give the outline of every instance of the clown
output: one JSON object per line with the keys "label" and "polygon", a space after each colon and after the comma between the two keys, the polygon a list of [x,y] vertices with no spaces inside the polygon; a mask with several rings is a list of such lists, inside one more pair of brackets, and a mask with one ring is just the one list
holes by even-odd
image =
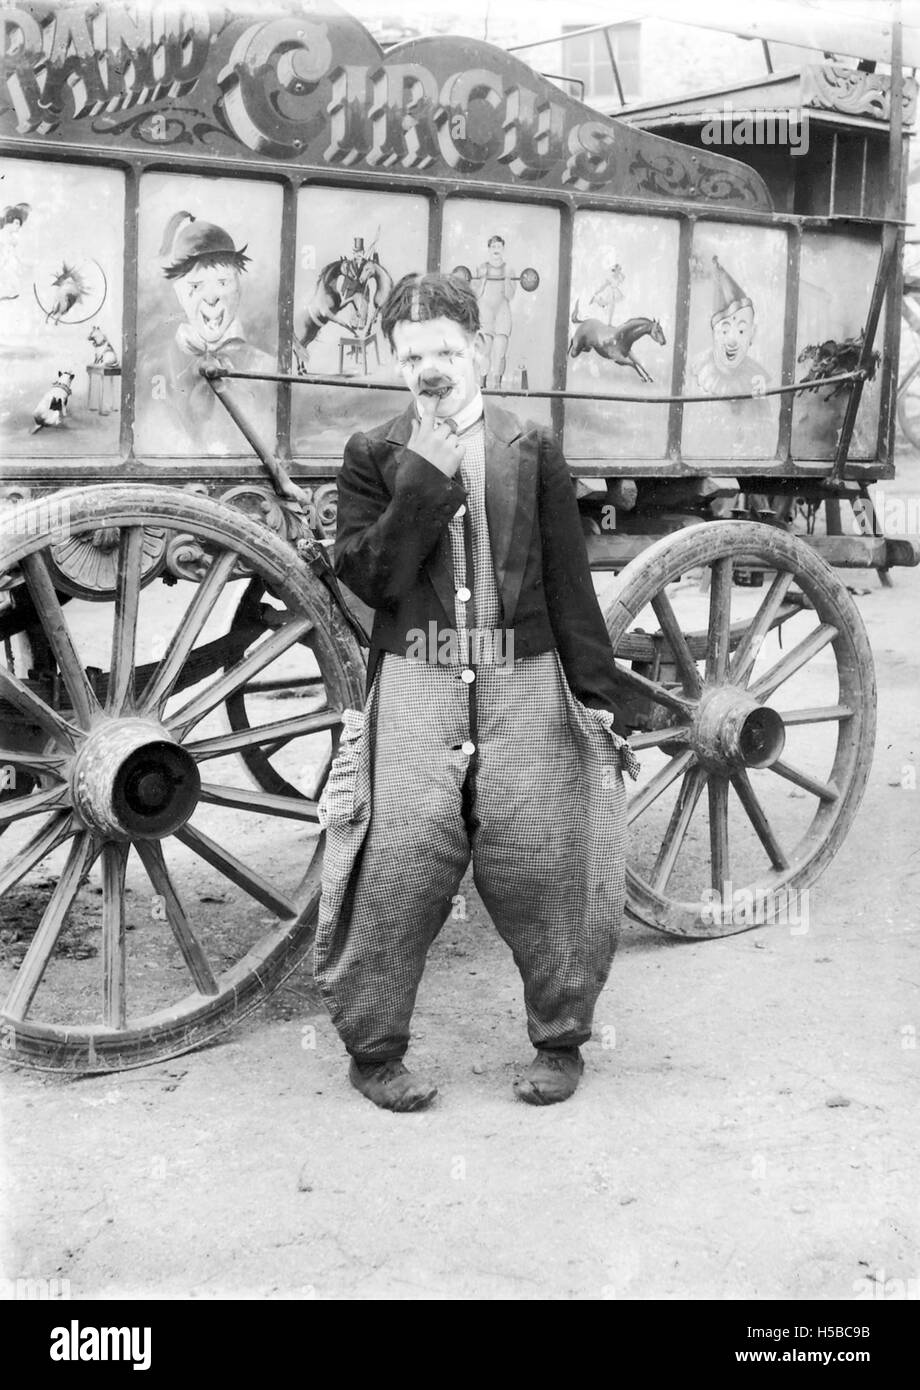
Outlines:
{"label": "clown", "polygon": [[714,255],[713,260],[714,302],[711,319],[712,345],[695,359],[692,370],[696,383],[703,392],[715,396],[762,392],[770,379],[764,368],[749,355],[756,332],[754,304]]}
{"label": "clown", "polygon": [[[166,412],[194,445],[222,451],[244,451],[247,446],[200,372],[203,367],[269,372],[276,371],[275,359],[248,341],[240,317],[244,276],[251,259],[223,227],[197,218],[183,210],[173,215],[166,226],[160,251],[163,276],[169,281],[182,315],[156,327],[142,346],[145,364],[154,379],[160,377]],[[234,394],[243,403],[247,398],[253,408],[260,402],[268,409],[267,388],[258,384],[234,383]]]}

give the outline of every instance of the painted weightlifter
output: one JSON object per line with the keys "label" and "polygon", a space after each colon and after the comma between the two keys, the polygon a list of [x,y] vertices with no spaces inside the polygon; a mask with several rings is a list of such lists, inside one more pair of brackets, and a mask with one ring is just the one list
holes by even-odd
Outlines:
{"label": "painted weightlifter", "polygon": [[439,273],[404,276],[384,304],[380,323],[414,399],[402,416],[348,441],[340,477],[335,571],[375,611],[364,713],[349,711],[322,805],[327,841],[315,960],[317,982],[351,1059],[351,1083],[376,1105],[399,1111],[421,1110],[437,1095],[434,1083],[404,1066],[415,999],[428,951],[447,916],[471,858],[476,887],[520,970],[534,1061],[514,1086],[520,1100],[543,1105],[570,1098],[584,1070],[580,1047],[590,1037],[595,1003],[610,968],[623,907],[625,814],[622,766],[635,773],[634,758],[612,726],[620,692],[614,656],[594,592],[571,477],[551,434],[482,399],[479,387],[484,351],[476,296],[465,282]]}

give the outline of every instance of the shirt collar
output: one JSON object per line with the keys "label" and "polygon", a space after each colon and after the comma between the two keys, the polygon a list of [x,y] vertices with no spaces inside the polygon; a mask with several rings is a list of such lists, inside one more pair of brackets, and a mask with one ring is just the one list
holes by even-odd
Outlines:
{"label": "shirt collar", "polygon": [[[468,404],[450,417],[454,422],[457,434],[464,433],[478,423],[483,416],[484,411],[481,391],[477,390],[476,394]],[[415,409],[419,415],[417,403],[416,402]]]}
{"label": "shirt collar", "polygon": [[453,416],[458,433],[463,433],[477,423],[483,414],[483,399],[481,393],[478,389],[473,399]]}

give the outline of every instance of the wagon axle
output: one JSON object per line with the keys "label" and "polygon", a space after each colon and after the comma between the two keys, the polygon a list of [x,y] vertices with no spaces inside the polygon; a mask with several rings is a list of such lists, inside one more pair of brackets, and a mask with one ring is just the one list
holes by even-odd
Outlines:
{"label": "wagon axle", "polygon": [[730,686],[718,686],[704,692],[689,742],[701,763],[713,771],[727,774],[740,767],[762,769],[772,766],[781,755],[785,742],[785,727],[781,716],[770,707],[761,705],[743,690]]}
{"label": "wagon axle", "polygon": [[87,827],[106,837],[122,841],[136,839],[161,839],[176,832],[189,819],[197,805],[202,782],[193,756],[174,741],[164,726],[153,720],[125,718],[105,721],[92,730],[75,759],[71,781],[74,808]]}

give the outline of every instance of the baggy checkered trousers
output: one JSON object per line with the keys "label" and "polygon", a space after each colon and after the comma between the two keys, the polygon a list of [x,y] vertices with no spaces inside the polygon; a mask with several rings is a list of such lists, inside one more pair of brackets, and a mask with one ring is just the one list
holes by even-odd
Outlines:
{"label": "baggy checkered trousers", "polygon": [[412,1013],[428,950],[447,917],[471,857],[476,886],[522,975],[529,1034],[534,1044],[579,1045],[590,1036],[594,1006],[612,962],[624,903],[625,796],[621,766],[634,775],[636,759],[612,729],[613,715],[583,707],[571,693],[555,651],[502,666],[478,668],[475,781],[468,779],[470,757],[461,746],[470,739],[470,701],[456,669],[385,654],[364,712],[346,711],[342,742],[321,803],[327,838],[315,958],[316,980],[347,1050],[363,1062],[401,1057],[408,1046]]}

